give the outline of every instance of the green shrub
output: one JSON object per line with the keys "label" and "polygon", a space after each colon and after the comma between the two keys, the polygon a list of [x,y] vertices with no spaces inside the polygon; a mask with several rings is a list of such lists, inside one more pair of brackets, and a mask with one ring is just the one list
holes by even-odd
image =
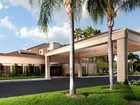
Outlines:
{"label": "green shrub", "polygon": [[16,67],[15,65],[14,65],[12,65],[12,73],[9,75],[14,77],[17,76]]}
{"label": "green shrub", "polygon": [[35,70],[35,76],[37,76],[41,75],[41,71],[38,65],[37,67],[36,65]]}
{"label": "green shrub", "polygon": [[140,85],[140,80],[132,80],[128,83],[131,85]]}
{"label": "green shrub", "polygon": [[28,64],[25,68],[26,73],[24,74],[27,76],[31,76],[32,75],[31,72],[29,65]]}

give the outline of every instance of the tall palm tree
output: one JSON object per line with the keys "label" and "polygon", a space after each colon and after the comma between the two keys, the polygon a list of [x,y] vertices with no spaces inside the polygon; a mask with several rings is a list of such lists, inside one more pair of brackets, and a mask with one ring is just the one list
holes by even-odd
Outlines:
{"label": "tall palm tree", "polygon": [[140,0],[88,0],[87,3],[87,7],[89,14],[96,23],[99,21],[101,21],[102,22],[105,16],[107,17],[108,29],[109,30],[108,35],[108,52],[109,66],[110,82],[110,90],[113,90],[113,69],[112,71],[113,67],[113,50],[112,35],[114,23],[114,19],[117,15],[118,11],[121,10],[128,12],[134,10],[138,7],[140,6]]}
{"label": "tall palm tree", "polygon": [[70,91],[70,95],[75,95],[76,94],[75,85],[74,83],[75,79],[74,75],[75,73],[74,74],[75,70],[75,64],[74,60],[75,58],[74,43],[74,22],[73,7],[73,0],[64,0],[64,4],[66,9],[66,11],[68,15],[70,28],[71,32],[70,30],[70,36],[71,34],[70,39],[70,67],[69,65],[70,69],[69,67],[70,71],[70,88],[69,86]]}
{"label": "tall palm tree", "polygon": [[[38,0],[38,4],[41,4],[40,17],[38,23],[38,24],[40,27],[40,28],[43,32],[47,32],[48,30],[48,25],[52,18],[53,14],[53,13],[55,10],[63,5],[65,7],[68,17],[69,21],[70,35],[70,69],[69,67],[70,71],[70,82],[69,93],[70,95],[74,95],[76,94],[75,83],[74,73],[75,71],[75,64],[74,59],[75,61],[74,43],[74,19],[76,20],[80,19],[82,8],[82,4],[84,0]],[[30,0],[30,4],[33,5],[34,0]]]}

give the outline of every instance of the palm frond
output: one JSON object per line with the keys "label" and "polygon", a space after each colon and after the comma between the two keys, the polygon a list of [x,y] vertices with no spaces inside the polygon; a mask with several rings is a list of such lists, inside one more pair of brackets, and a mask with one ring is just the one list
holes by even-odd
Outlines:
{"label": "palm frond", "polygon": [[104,18],[104,17],[106,14],[107,9],[107,5],[106,0],[88,0],[87,5],[87,9],[89,13],[89,14],[92,18],[95,23],[98,23],[96,22],[101,21],[102,22]]}
{"label": "palm frond", "polygon": [[[38,0],[38,6],[40,6],[40,14],[38,24],[40,28],[43,32],[47,32],[48,30],[48,25],[51,21],[55,10],[62,6],[63,3],[66,3],[72,1],[70,0]],[[73,0],[73,5],[72,3],[73,7],[73,12],[75,20],[80,20],[80,19],[82,12],[82,7],[85,0]],[[29,0],[29,3],[32,5],[34,5],[34,1],[36,0]]]}
{"label": "palm frond", "polygon": [[[40,6],[40,14],[38,24],[40,29],[44,32],[48,32],[48,25],[51,21],[55,10],[59,7],[60,7],[61,3],[61,0],[38,0],[38,6]],[[34,5],[34,0],[29,0],[30,4],[33,5]]]}
{"label": "palm frond", "polygon": [[74,17],[76,21],[79,21],[82,15],[82,8],[85,1],[86,0],[73,0],[73,9]]}
{"label": "palm frond", "polygon": [[40,18],[39,19],[38,24],[40,27],[40,28],[43,32],[47,32],[48,30],[48,24],[50,23],[55,10],[56,10],[56,8],[60,7],[61,3],[60,4],[60,0],[44,0],[44,1],[41,6],[40,14]]}
{"label": "palm frond", "polygon": [[135,10],[135,9],[140,7],[140,0],[123,0],[125,1],[124,4],[120,9],[126,12],[129,12]]}

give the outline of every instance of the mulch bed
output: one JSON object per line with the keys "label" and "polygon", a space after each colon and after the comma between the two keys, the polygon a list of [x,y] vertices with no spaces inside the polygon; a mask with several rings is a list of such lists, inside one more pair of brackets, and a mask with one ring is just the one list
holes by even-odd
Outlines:
{"label": "mulch bed", "polygon": [[135,105],[140,105],[140,101],[136,101],[132,100],[133,101],[129,101]]}

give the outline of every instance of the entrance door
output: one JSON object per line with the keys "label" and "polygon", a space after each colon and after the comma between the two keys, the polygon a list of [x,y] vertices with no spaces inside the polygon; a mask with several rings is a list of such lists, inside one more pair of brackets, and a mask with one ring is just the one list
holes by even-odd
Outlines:
{"label": "entrance door", "polygon": [[61,76],[62,75],[62,71],[61,66],[51,66],[50,68],[50,72],[52,76]]}

